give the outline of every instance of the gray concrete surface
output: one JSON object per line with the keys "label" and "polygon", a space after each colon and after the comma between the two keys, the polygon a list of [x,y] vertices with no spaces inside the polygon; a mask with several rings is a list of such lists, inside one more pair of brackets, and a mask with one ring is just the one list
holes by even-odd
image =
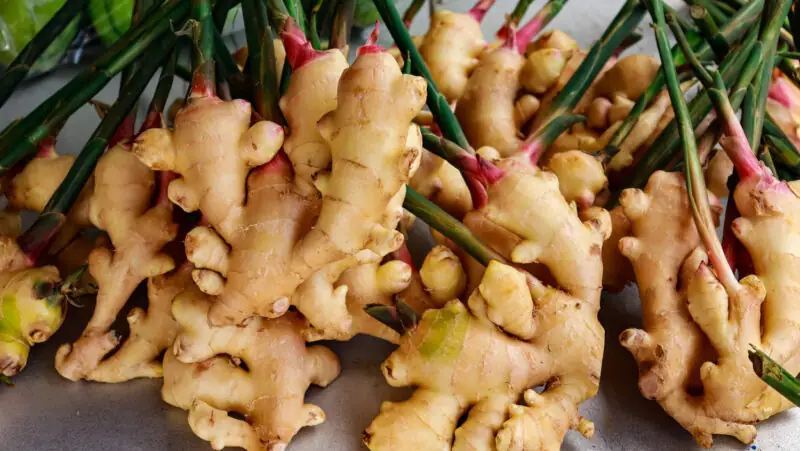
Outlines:
{"label": "gray concrete surface", "polygon": [[[53,369],[54,354],[58,345],[76,339],[90,314],[91,303],[82,309],[72,309],[66,326],[47,344],[34,348],[28,368],[18,377],[14,388],[0,387],[0,451],[75,451],[202,450],[211,448],[191,433],[184,413],[160,401],[158,380],[140,380],[118,385],[65,381]],[[643,399],[636,388],[636,367],[630,355],[617,344],[616,337],[626,327],[641,324],[636,289],[629,289],[620,295],[605,295],[600,318],[607,332],[606,352],[599,395],[581,406],[581,413],[595,422],[597,433],[593,440],[584,439],[574,432],[569,432],[562,450],[698,450],[690,435],[681,428],[654,403]],[[290,447],[291,451],[346,451],[363,449],[358,436],[377,413],[382,401],[405,399],[411,391],[390,388],[380,375],[379,364],[392,349],[391,345],[363,336],[348,343],[332,343],[332,347],[342,360],[343,374],[327,389],[310,389],[307,401],[320,405],[328,415],[324,425],[302,430]],[[622,2],[618,0],[572,0],[550,26],[570,32],[585,48],[599,36]],[[0,112],[0,127],[29,111],[74,75],[75,70],[64,70],[25,86]],[[800,450],[800,425],[796,411],[777,416],[761,426],[755,446],[763,450]],[[59,139],[59,152],[77,152],[98,122],[93,111],[86,106],[71,118]],[[500,0],[485,19],[484,30],[487,35],[495,31],[515,2],[511,0]],[[633,51],[656,53],[648,18],[640,26],[646,37]],[[752,449],[729,438],[718,437],[715,448],[721,450]],[[118,88],[113,81],[98,97],[111,102]],[[447,6],[455,10],[467,10],[472,0],[451,0]],[[411,29],[417,34],[428,27],[424,11]],[[177,83],[173,93],[177,96],[186,90],[185,83]],[[390,41],[387,32],[382,42]]]}

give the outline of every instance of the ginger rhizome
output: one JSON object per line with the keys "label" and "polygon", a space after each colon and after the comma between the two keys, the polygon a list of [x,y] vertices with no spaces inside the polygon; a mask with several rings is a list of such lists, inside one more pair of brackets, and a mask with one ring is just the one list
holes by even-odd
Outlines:
{"label": "ginger rhizome", "polygon": [[60,157],[55,154],[53,138],[47,138],[39,145],[40,153],[17,172],[5,177],[3,189],[9,204],[4,212],[0,212],[0,246],[2,253],[0,260],[0,375],[8,377],[16,375],[26,367],[31,346],[47,340],[59,329],[65,318],[67,307],[66,292],[72,290],[67,285],[74,282],[62,280],[58,266],[36,264],[47,245],[66,245],[78,229],[74,224],[62,225],[56,235],[39,239],[35,248],[24,249],[17,243],[22,228],[19,210],[41,211],[66,174],[73,161],[74,157]]}
{"label": "ginger rhizome", "polygon": [[[792,184],[777,181],[768,169],[755,158],[739,125],[729,126],[736,118],[726,117],[726,135],[721,142],[741,179],[733,194],[736,207],[741,215],[730,224],[735,237],[744,247],[752,260],[754,273],[737,281],[734,276],[724,277],[725,256],[714,256],[712,243],[701,247],[683,181],[679,176],[656,173],[643,191],[631,190],[624,192],[621,202],[632,225],[633,236],[620,241],[621,251],[632,260],[640,290],[643,309],[643,329],[629,329],[620,336],[621,343],[631,351],[640,368],[639,387],[645,397],[655,400],[705,447],[711,447],[714,434],[731,435],[746,443],[753,442],[756,433],[754,424],[791,407],[791,403],[757,377],[748,358],[750,345],[765,350],[792,372],[800,370],[796,350],[798,334],[793,302],[796,283],[791,275],[795,265],[796,215],[800,214],[800,203]],[[665,236],[674,236],[676,240],[664,240]],[[711,259],[705,253],[711,247]]]}
{"label": "ginger rhizome", "polygon": [[[546,47],[535,50],[526,57],[523,52],[528,42],[516,40],[516,34],[512,33],[502,46],[483,52],[467,83],[464,94],[456,106],[456,115],[471,145],[476,148],[490,146],[498,150],[502,156],[508,156],[517,151],[522,143],[523,127],[533,118],[540,107],[542,96],[556,85],[560,76],[577,47],[567,49]],[[539,45],[546,45],[553,40],[544,37],[539,40]]]}
{"label": "ginger rhizome", "polygon": [[[250,126],[250,107],[245,101],[224,102],[215,98],[199,98],[177,114],[174,132],[163,130],[145,132],[134,145],[134,152],[152,168],[174,171],[181,176],[169,185],[169,197],[186,211],[201,210],[208,225],[189,234],[186,253],[197,268],[193,275],[200,288],[215,299],[209,318],[214,325],[240,324],[251,316],[280,317],[293,303],[315,326],[320,323],[323,334],[349,333],[349,319],[344,302],[330,303],[324,311],[305,307],[296,294],[298,287],[328,265],[350,266],[376,261],[399,246],[403,237],[393,229],[400,217],[405,187],[419,156],[420,139],[418,129],[410,123],[425,102],[425,84],[421,78],[404,75],[386,52],[363,52],[340,77],[336,108],[319,119],[318,130],[331,152],[331,169],[316,174],[317,191],[298,181],[299,173],[280,151],[285,136],[281,126],[263,121]],[[288,61],[300,62],[292,53],[297,48],[287,47]],[[311,69],[322,57],[301,66],[298,70]],[[388,107],[395,113],[389,116],[383,114]],[[364,142],[374,143],[367,151]]]}
{"label": "ginger rhizome", "polygon": [[[250,451],[283,449],[300,428],[320,424],[325,420],[325,414],[318,406],[304,403],[303,397],[310,384],[326,386],[340,373],[339,363],[334,354],[324,346],[307,347],[301,333],[306,321],[294,311],[275,319],[252,317],[242,326],[211,326],[207,318],[214,299],[196,289],[190,289],[176,297],[172,306],[172,312],[182,331],[164,357],[164,384],[161,397],[169,404],[189,411],[189,424],[195,434],[211,443],[213,448],[240,447]],[[229,411],[244,415],[244,420],[231,417]]]}
{"label": "ginger rhizome", "polygon": [[61,281],[58,269],[53,266],[32,267],[29,263],[29,259],[16,242],[16,236],[3,234],[0,238],[0,247],[2,251],[0,262],[0,375],[13,376],[19,373],[27,364],[30,349],[33,345],[47,340],[60,328],[66,314],[66,301],[59,288]]}
{"label": "ginger rhizome", "polygon": [[430,27],[418,46],[420,54],[424,60],[436,84],[440,91],[450,103],[458,101],[466,90],[468,80],[472,72],[478,64],[478,59],[486,45],[481,31],[480,24],[486,12],[495,1],[480,0],[468,13],[457,13],[446,10],[436,11],[432,17]]}
{"label": "ginger rhizome", "polygon": [[85,379],[112,382],[117,382],[134,377],[158,377],[160,373],[153,361],[168,344],[175,328],[164,314],[163,306],[156,306],[145,316],[151,320],[135,325],[144,316],[140,310],[132,311],[128,318],[133,334],[129,340],[150,340],[135,336],[148,334],[139,330],[142,324],[153,323],[151,333],[155,335],[163,333],[162,341],[152,352],[125,352],[103,362],[105,356],[120,344],[120,336],[109,328],[136,288],[144,280],[167,273],[175,267],[172,258],[163,252],[163,247],[177,236],[178,225],[173,222],[173,207],[163,194],[152,205],[156,186],[156,174],[138,160],[131,152],[129,142],[122,142],[109,150],[100,159],[94,174],[94,185],[89,202],[89,216],[94,225],[108,234],[112,248],[101,246],[94,249],[89,256],[89,271],[98,284],[97,298],[92,317],[78,340],[71,344],[61,345],[56,356],[56,368],[62,376],[72,380]]}
{"label": "ginger rhizome", "polygon": [[[417,386],[416,390],[409,400],[401,402],[383,402],[380,413],[363,434],[364,443],[372,450],[460,449],[558,449],[568,429],[575,429],[587,437],[593,436],[594,426],[578,415],[578,404],[596,392],[603,349],[603,330],[596,318],[598,306],[546,285],[507,265],[492,261],[465,305],[456,298],[440,309],[427,310],[417,325],[402,336],[399,348],[382,364],[382,372],[391,386]],[[538,394],[533,388],[547,383],[544,393]],[[465,413],[467,419],[458,427],[459,420]],[[524,394],[525,405],[516,404]]]}

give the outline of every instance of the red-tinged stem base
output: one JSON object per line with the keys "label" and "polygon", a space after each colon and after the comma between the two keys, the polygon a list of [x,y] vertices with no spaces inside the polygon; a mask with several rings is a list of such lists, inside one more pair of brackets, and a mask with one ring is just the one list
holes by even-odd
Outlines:
{"label": "red-tinged stem base", "polygon": [[471,194],[474,208],[479,209],[486,205],[488,201],[488,187],[501,179],[506,174],[503,170],[497,167],[491,162],[483,158],[480,155],[474,156],[466,154],[461,157],[459,165]]}
{"label": "red-tinged stem base", "polygon": [[254,173],[259,175],[274,174],[279,174],[288,177],[292,177],[294,173],[292,165],[286,154],[282,151],[280,151],[268,162],[254,169]]}
{"label": "red-tinged stem base", "polygon": [[151,111],[146,116],[140,129],[140,133],[147,130],[157,128],[161,128],[165,127],[163,116],[161,112]]}
{"label": "red-tinged stem base", "polygon": [[544,28],[545,22],[544,18],[537,15],[523,27],[516,31],[517,37],[517,43],[516,50],[523,54],[527,46],[540,31]]}
{"label": "red-tinged stem base", "polygon": [[123,141],[132,139],[135,133],[135,114],[128,114],[123,120],[119,127],[112,136],[109,140],[108,145],[109,148],[113,147]]}
{"label": "red-tinged stem base", "polygon": [[284,25],[284,29],[280,32],[280,36],[286,51],[286,59],[293,70],[297,70],[318,58],[325,55],[325,52],[319,51],[313,48],[312,44],[308,41],[303,31],[299,28],[294,20],[288,19]]}
{"label": "red-tinged stem base", "polygon": [[52,158],[56,156],[55,145],[55,137],[51,136],[47,136],[39,142],[38,147],[36,158]]}
{"label": "red-tinged stem base", "polygon": [[26,256],[26,263],[28,267],[36,266],[40,257],[50,244],[55,236],[66,221],[66,214],[57,212],[43,213],[23,235],[18,238],[18,243],[21,249]]}
{"label": "red-tinged stem base", "polygon": [[[190,97],[216,98],[216,84],[214,78],[206,75],[209,73],[214,74],[213,67],[209,70],[202,67],[196,69],[192,78]],[[203,65],[209,65],[213,66],[214,62],[213,60],[204,61]]]}
{"label": "red-tinged stem base", "polygon": [[539,160],[543,155],[547,148],[542,142],[537,139],[529,143],[523,145],[523,146],[519,151],[526,156],[528,160],[533,166],[537,166]]}
{"label": "red-tinged stem base", "polygon": [[470,16],[478,22],[481,23],[489,9],[493,6],[496,0],[479,0],[466,14]]}
{"label": "red-tinged stem base", "polygon": [[360,55],[375,53],[381,53],[386,51],[383,47],[377,44],[380,32],[380,22],[376,21],[375,26],[373,30],[370,34],[365,44],[358,49],[357,53],[360,57]]}
{"label": "red-tinged stem base", "polygon": [[792,96],[792,87],[787,84],[791,83],[783,77],[779,77],[774,79],[769,88],[768,97],[769,98],[779,103],[786,108],[790,110],[796,106]]}
{"label": "red-tinged stem base", "polygon": [[404,241],[402,245],[395,251],[391,255],[392,259],[401,261],[409,265],[415,273],[419,272],[414,263],[410,252],[405,241]]}

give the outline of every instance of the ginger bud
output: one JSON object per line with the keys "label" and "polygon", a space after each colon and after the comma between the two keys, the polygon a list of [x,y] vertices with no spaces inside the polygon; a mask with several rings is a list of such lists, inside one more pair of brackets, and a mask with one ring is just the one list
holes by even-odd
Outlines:
{"label": "ginger bud", "polygon": [[560,191],[568,202],[576,202],[580,207],[584,208],[592,205],[597,194],[601,192],[607,185],[607,179],[601,164],[595,157],[578,150],[572,150],[556,154],[548,161],[548,168],[558,176]]}
{"label": "ginger bud", "polygon": [[608,120],[611,124],[624,120],[629,115],[635,104],[635,102],[621,95],[618,95],[613,97],[611,105],[608,110]]}
{"label": "ginger bud", "polygon": [[568,60],[572,52],[558,49],[548,48],[544,48],[533,52],[528,55],[526,63],[521,74],[521,82],[525,89],[533,93],[542,94],[546,92],[556,83]]}
{"label": "ginger bud", "polygon": [[467,280],[466,275],[458,258],[448,247],[439,245],[433,248],[427,255],[420,271],[420,275],[423,283],[428,289],[430,296],[436,301],[441,303],[458,298],[465,288]]}
{"label": "ginger bud", "polygon": [[559,30],[552,30],[545,32],[537,39],[527,46],[526,53],[527,54],[543,49],[557,49],[567,51],[574,51],[579,49],[578,43],[566,33]]}
{"label": "ginger bud", "polygon": [[612,98],[616,95],[621,95],[631,100],[638,99],[644,92],[658,73],[660,66],[659,60],[651,55],[641,54],[634,54],[621,59],[598,80],[595,89],[595,95]]}
{"label": "ginger bud", "polygon": [[590,128],[603,130],[609,125],[609,114],[612,104],[609,100],[603,97],[598,97],[592,101],[587,112],[587,122]]}

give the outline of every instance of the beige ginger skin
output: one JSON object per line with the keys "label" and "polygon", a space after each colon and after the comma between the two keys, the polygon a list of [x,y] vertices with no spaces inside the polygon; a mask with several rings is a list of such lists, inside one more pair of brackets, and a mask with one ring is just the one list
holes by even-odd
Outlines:
{"label": "beige ginger skin", "polygon": [[[102,246],[95,248],[89,256],[89,271],[96,281],[99,289],[94,312],[82,335],[75,343],[62,345],[56,355],[56,368],[62,376],[71,380],[90,379],[106,354],[119,345],[120,339],[115,332],[109,330],[117,315],[138,285],[146,279],[169,272],[175,266],[172,258],[162,252],[163,247],[175,238],[179,229],[172,219],[172,205],[164,198],[151,207],[155,183],[155,173],[137,159],[130,151],[130,144],[123,142],[108,151],[100,160],[95,171],[94,186],[90,200],[90,217],[93,224],[108,233],[113,249]],[[141,376],[157,376],[157,372],[143,370]],[[126,362],[134,366],[152,361],[152,357],[146,362]]]}
{"label": "beige ginger skin", "polygon": [[[325,386],[338,376],[340,369],[338,360],[330,350],[323,346],[306,346],[301,331],[305,326],[305,320],[294,311],[275,319],[253,317],[241,326],[210,326],[207,318],[214,299],[195,289],[189,289],[174,299],[172,312],[180,327],[180,333],[164,359],[164,384],[161,395],[166,403],[189,411],[189,424],[195,434],[211,443],[212,448],[239,447],[252,451],[263,450],[283,450],[300,428],[320,424],[325,420],[325,413],[317,406],[303,402],[304,394],[311,384]],[[230,417],[228,411],[244,415],[244,420]],[[244,361],[247,370],[237,364]]]}
{"label": "beige ginger skin", "polygon": [[[597,392],[603,348],[603,331],[597,319],[602,288],[601,248],[610,231],[609,213],[597,207],[583,210],[583,221],[560,192],[557,176],[533,166],[525,154],[493,162],[503,176],[489,185],[486,205],[467,214],[463,221],[482,241],[506,258],[530,271],[533,277],[494,261],[486,269],[466,256],[469,297],[469,310],[457,300],[438,310],[428,310],[417,327],[402,337],[399,350],[384,364],[384,374],[391,385],[420,387],[409,401],[396,404],[388,403],[365,433],[364,440],[372,450],[437,449],[495,449],[531,450],[559,448],[567,429],[576,428],[591,436],[592,423],[578,419],[577,406]],[[528,389],[549,381],[549,387],[541,396]],[[546,349],[558,349],[554,355],[575,357],[556,362]],[[457,420],[471,407],[467,421],[456,431]],[[525,392],[527,408],[514,403]],[[498,353],[485,354],[485,349],[501,349]]]}
{"label": "beige ginger skin", "polygon": [[460,100],[465,92],[468,80],[473,70],[478,64],[478,58],[486,46],[480,27],[480,23],[470,14],[457,13],[446,10],[439,10],[432,17],[430,27],[419,46],[419,51],[440,91],[450,103]]}
{"label": "beige ginger skin", "polygon": [[[756,274],[723,285],[710,267],[695,230],[683,180],[679,175],[658,172],[652,176],[644,191],[626,190],[620,200],[632,225],[632,236],[620,241],[621,251],[632,261],[642,296],[643,329],[629,329],[620,336],[621,343],[632,352],[640,367],[640,389],[645,397],[655,400],[705,447],[711,447],[714,434],[731,435],[746,443],[753,442],[756,432],[753,424],[791,407],[790,403],[761,381],[752,370],[748,355],[751,344],[762,349],[792,372],[800,370],[796,349],[798,338],[796,313],[792,303],[797,283],[790,275],[796,264],[794,244],[797,233],[792,226],[800,212],[800,201],[792,188],[769,177],[754,176],[744,179],[733,194],[741,215],[732,226],[735,235],[751,255]],[[681,237],[677,240],[665,240],[665,236]]]}
{"label": "beige ginger skin", "polygon": [[146,311],[138,307],[131,310],[126,317],[130,328],[130,335],[114,354],[101,362],[90,374],[88,379],[101,382],[118,383],[141,377],[155,378],[163,376],[163,369],[160,357],[172,344],[178,332],[178,326],[171,313],[172,300],[192,285],[191,265],[184,264],[174,271],[148,279],[147,284],[148,307]]}
{"label": "beige ginger skin", "polygon": [[[577,405],[597,390],[603,346],[603,330],[596,318],[597,308],[560,290],[549,287],[509,266],[492,261],[465,306],[460,300],[453,300],[442,308],[425,312],[417,326],[402,336],[399,348],[382,364],[382,372],[391,386],[417,386],[410,400],[396,403],[384,401],[380,413],[363,434],[364,443],[372,450],[427,450],[442,449],[465,450],[541,450],[558,449],[568,429],[576,429],[589,438],[594,434],[593,424],[578,415]],[[532,388],[547,382],[547,387],[541,395]],[[468,412],[467,420],[457,428],[459,417]],[[522,394],[526,405],[516,404]],[[582,343],[578,351],[572,347],[577,342]]]}
{"label": "beige ginger skin", "polygon": [[329,168],[331,161],[331,152],[316,124],[323,116],[336,108],[338,83],[342,73],[348,66],[345,56],[339,50],[334,49],[307,63],[294,72],[286,94],[280,100],[279,105],[286,119],[289,132],[283,143],[283,148],[293,165],[297,178],[312,183],[316,174]]}
{"label": "beige ginger skin", "polygon": [[[423,79],[402,74],[390,55],[383,52],[362,54],[353,65],[342,73],[338,88],[338,105],[319,121],[318,129],[331,151],[331,171],[316,182],[322,196],[302,190],[292,166],[278,152],[283,142],[283,131],[278,125],[264,122],[249,127],[249,106],[243,102],[223,102],[217,99],[201,99],[177,114],[175,132],[144,133],[134,148],[139,158],[156,168],[173,170],[183,177],[170,185],[171,198],[186,210],[201,210],[209,226],[190,234],[186,253],[196,266],[195,280],[215,301],[209,317],[214,325],[239,324],[254,314],[271,318],[284,314],[299,297],[294,296],[299,286],[319,270],[343,271],[349,267],[378,260],[401,244],[402,236],[393,229],[400,217],[404,186],[417,163],[420,144],[419,131],[410,123],[425,102],[425,87]],[[297,306],[315,324],[314,317],[346,318],[327,333],[350,333],[346,308],[342,300],[323,312]],[[245,186],[245,178],[250,169],[266,162],[270,163],[252,172]],[[215,132],[221,123],[226,123],[224,137]],[[391,116],[381,114],[388,106],[397,113]],[[367,153],[362,143],[376,143]],[[229,179],[221,183],[218,174],[222,173]]]}

